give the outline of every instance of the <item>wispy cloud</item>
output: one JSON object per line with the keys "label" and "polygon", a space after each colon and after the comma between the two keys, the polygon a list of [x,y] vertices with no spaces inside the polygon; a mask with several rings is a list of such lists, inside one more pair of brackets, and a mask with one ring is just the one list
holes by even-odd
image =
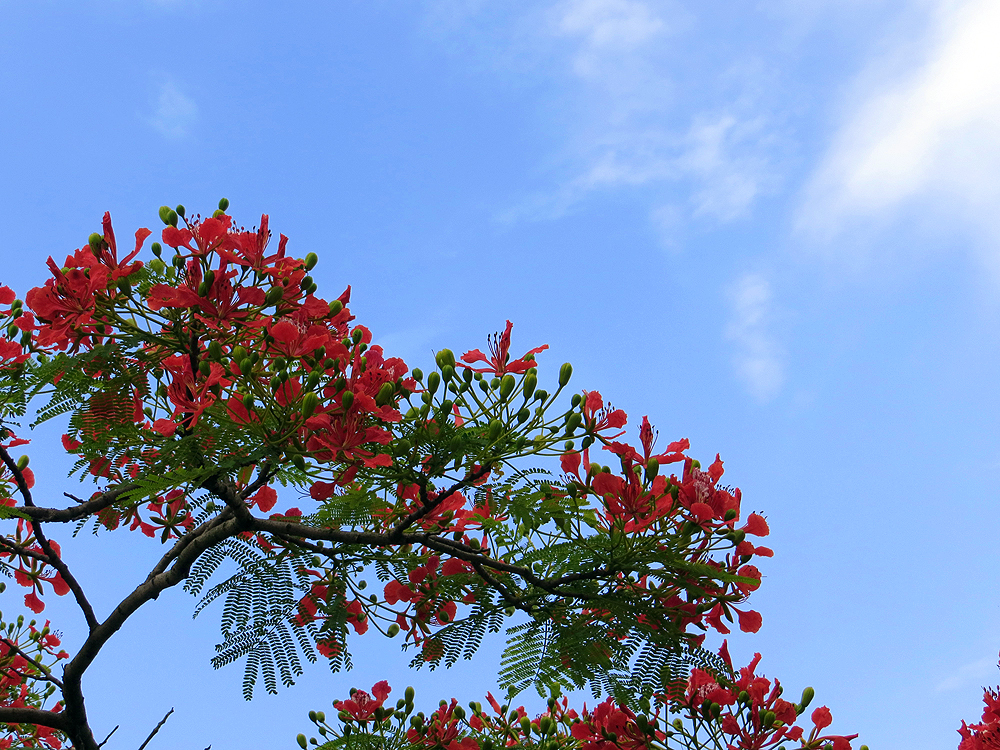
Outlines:
{"label": "wispy cloud", "polygon": [[[476,35],[478,49],[489,49],[498,67],[519,78],[541,76],[554,85],[549,127],[554,136],[544,175],[545,186],[498,215],[501,220],[546,219],[561,216],[589,198],[615,191],[641,189],[652,216],[673,212],[681,225],[693,219],[726,222],[746,216],[756,201],[777,183],[775,126],[756,97],[761,76],[751,60],[711,53],[713,93],[701,88],[691,97],[692,71],[685,69],[683,49],[696,39],[698,20],[686,4],[673,0],[557,0],[542,4],[512,2],[504,14],[478,0],[452,0],[429,11],[435,32],[456,39],[461,27]],[[506,38],[507,53],[496,50]]]}
{"label": "wispy cloud", "polygon": [[164,136],[171,139],[178,139],[187,135],[198,118],[198,108],[195,102],[181,91],[174,82],[168,80],[160,86],[155,106],[155,111],[150,121],[153,127]]}
{"label": "wispy cloud", "polygon": [[950,675],[938,683],[935,687],[935,692],[944,692],[954,690],[970,684],[974,684],[987,680],[992,672],[997,666],[997,659],[991,656],[969,662],[959,667]]}
{"label": "wispy cloud", "polygon": [[1000,194],[1000,48],[995,39],[1000,23],[1000,5],[993,0],[938,0],[929,35],[925,37],[923,53],[915,56],[911,41],[901,42],[898,49],[876,62],[863,76],[849,104],[845,120],[807,188],[798,221],[801,228],[827,239],[862,221],[889,222],[905,209],[916,205],[973,223],[996,236],[1000,231],[995,206]]}
{"label": "wispy cloud", "polygon": [[732,288],[730,294],[731,314],[725,333],[727,339],[733,346],[733,363],[738,377],[742,380],[752,396],[761,401],[769,400],[778,394],[784,383],[784,354],[770,330],[773,323],[772,293],[769,281],[760,274],[751,273],[742,276]]}

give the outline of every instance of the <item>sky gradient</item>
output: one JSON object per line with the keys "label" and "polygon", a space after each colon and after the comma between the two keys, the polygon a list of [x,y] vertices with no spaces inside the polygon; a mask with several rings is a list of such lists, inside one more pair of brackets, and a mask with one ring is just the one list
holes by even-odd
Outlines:
{"label": "sky gradient", "polygon": [[[22,293],[45,279],[44,261],[80,248],[108,209],[120,236],[159,224],[155,211],[164,202],[208,214],[224,194],[238,222],[255,226],[264,211],[298,256],[317,252],[320,295],[331,299],[352,284],[352,310],[390,354],[426,369],[435,350],[482,348],[487,335],[514,321],[514,352],[546,343],[540,365],[575,364],[574,386],[599,390],[637,424],[648,414],[665,441],[689,437],[694,457],[725,459],[727,482],[742,487],[745,508],[767,515],[775,557],[761,562],[764,582],[752,600],[765,619],[759,634],[729,637],[738,662],[762,652],[761,671],[797,694],[807,684],[834,715],[833,732],[855,733],[874,750],[955,748],[960,719],[979,719],[981,686],[998,682],[997,492],[1000,482],[1000,45],[1000,6],[988,0],[761,0],[755,3],[618,0],[272,3],[213,0],[0,1],[0,90],[8,104],[0,125],[1,282]],[[387,677],[397,692],[414,683],[426,708],[454,695],[466,703],[495,688],[496,646],[450,672],[408,674],[395,644],[370,637],[356,641],[356,670],[335,676],[316,664],[293,689],[243,702],[240,666],[211,670],[218,611],[190,620],[195,599],[175,590],[133,618],[87,676],[88,707],[97,732],[123,724],[107,748],[136,748],[169,707],[177,709],[151,747],[290,749],[309,712]],[[124,534],[94,540],[87,532],[64,548],[108,607],[130,589],[160,545]],[[38,436],[32,461],[45,505],[76,489],[61,456],[42,447],[59,437],[55,428]],[[71,644],[81,621],[63,601],[46,609]],[[20,603],[14,586],[1,598],[5,613]]]}

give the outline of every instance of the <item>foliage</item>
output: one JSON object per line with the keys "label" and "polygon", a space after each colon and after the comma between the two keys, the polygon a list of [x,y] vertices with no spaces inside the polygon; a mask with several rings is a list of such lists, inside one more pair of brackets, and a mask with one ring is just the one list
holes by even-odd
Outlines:
{"label": "foliage", "polygon": [[[412,653],[412,666],[445,667],[474,654],[488,633],[507,632],[499,680],[510,696],[531,686],[541,694],[585,687],[610,698],[589,714],[551,706],[546,725],[569,730],[550,746],[629,744],[580,733],[624,723],[633,746],[680,738],[695,744],[698,725],[739,738],[735,747],[763,747],[761,737],[849,747],[849,738],[818,737],[826,714],[812,715],[816,729],[808,738],[790,729],[794,712],[750,672],[735,672],[726,655],[704,650],[705,631],[758,631],[762,618],[743,604],[762,579],[752,560],[772,553],[748,539],[769,533],[761,514],[743,516],[740,491],[720,485],[724,467],[719,456],[706,468],[688,455],[688,440],[677,440],[656,452],[656,432],[644,416],[637,446],[620,441],[628,418],[595,391],[568,392],[570,364],[546,373],[536,360],[547,345],[511,357],[512,324],[490,338],[488,353],[440,351],[427,374],[384,352],[350,313],[351,287],[331,301],[317,296],[316,255],[290,257],[284,234],[273,250],[266,214],[254,231],[234,226],[225,199],[210,217],[187,216],[183,206],[159,211],[165,226],[148,262],[136,260],[151,231],[137,230],[134,249],[121,259],[110,219],[60,266],[49,258],[50,279],[20,298],[0,286],[7,337],[0,339],[3,519],[13,529],[0,539],[0,565],[29,590],[23,603],[41,613],[49,585],[57,595],[73,595],[89,630],[58,683],[43,669],[15,671],[25,686],[48,682],[42,694],[29,688],[22,706],[5,698],[0,713],[13,739],[93,750],[98,747],[84,707],[81,676],[131,614],[175,585],[199,597],[196,616],[221,599],[221,639],[213,667],[246,658],[243,694],[251,699],[258,679],[269,693],[295,681],[307,663],[323,657],[334,671],[351,665],[347,634],[378,630]],[[99,535],[127,528],[158,540],[163,549],[144,579],[110,614],[98,616],[46,528],[62,523],[86,524]],[[488,721],[478,709],[459,731],[456,705],[402,730],[413,709],[406,698],[396,711],[382,714],[354,741],[374,745],[482,746],[490,732],[504,743],[535,743],[522,720],[517,738],[501,706]],[[33,476],[14,429],[34,409],[36,424],[58,419],[67,424],[62,446],[77,459],[73,472],[96,489],[67,507],[41,507],[32,498]],[[678,711],[695,723],[688,729],[635,729],[652,708]],[[302,499],[276,513],[279,486]],[[61,702],[46,709],[43,698],[54,686]],[[0,643],[19,649],[13,633]]]}

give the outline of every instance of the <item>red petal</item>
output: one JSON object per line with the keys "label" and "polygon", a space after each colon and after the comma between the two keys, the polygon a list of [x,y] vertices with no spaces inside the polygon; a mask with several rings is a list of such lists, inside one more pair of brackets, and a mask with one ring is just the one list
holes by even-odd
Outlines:
{"label": "red petal", "polygon": [[754,633],[758,632],[762,624],[762,618],[760,614],[752,610],[744,612],[737,612],[740,629],[744,632]]}
{"label": "red petal", "polygon": [[37,597],[34,591],[24,596],[25,605],[30,609],[37,614],[42,612],[45,606],[43,602]]}
{"label": "red petal", "polygon": [[0,285],[0,304],[8,305],[14,302],[16,298],[15,292],[10,288],[4,285]]}
{"label": "red petal", "polygon": [[769,528],[764,517],[756,513],[751,513],[746,522],[742,530],[749,534],[762,537],[769,535]]}

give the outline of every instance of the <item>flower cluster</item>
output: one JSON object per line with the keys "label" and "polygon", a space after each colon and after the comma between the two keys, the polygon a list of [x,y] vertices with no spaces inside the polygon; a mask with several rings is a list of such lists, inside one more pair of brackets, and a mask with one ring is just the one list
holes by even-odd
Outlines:
{"label": "flower cluster", "polygon": [[[60,647],[60,638],[50,630],[48,620],[39,631],[34,620],[26,624],[20,616],[15,623],[0,623],[0,707],[21,708],[42,708],[52,694],[58,681],[51,676],[53,665],[69,657]],[[63,746],[63,736],[49,727],[25,723],[3,725],[0,738],[0,749],[28,747],[58,750]],[[58,701],[50,710],[58,714],[64,706]],[[39,684],[49,683],[45,689],[39,691]]]}
{"label": "flower cluster", "polygon": [[[531,719],[523,707],[512,708],[487,694],[488,711],[478,702],[470,703],[468,712],[454,700],[440,702],[439,708],[428,715],[413,710],[414,690],[409,687],[393,708],[384,706],[391,690],[385,680],[376,684],[371,693],[352,689],[350,700],[334,701],[341,725],[331,725],[322,711],[308,714],[328,747],[353,734],[377,735],[393,741],[393,746],[439,748],[446,750],[491,750],[495,748],[564,748],[568,750],[668,750],[672,748],[716,748],[720,750],[765,750],[791,741],[804,750],[850,750],[857,735],[846,736],[822,734],[833,720],[825,705],[812,711],[810,732],[795,724],[813,698],[813,690],[807,687],[799,704],[781,700],[781,686],[755,674],[759,653],[734,681],[697,670],[692,673],[686,694],[670,699],[662,696],[654,705],[642,698],[637,711],[608,697],[589,711],[585,704],[579,711],[569,706],[568,699],[552,694],[545,712]],[[297,742],[304,748],[320,742],[300,734]],[[668,723],[671,713],[677,717]]]}
{"label": "flower cluster", "polygon": [[963,720],[959,732],[961,739],[958,750],[1000,750],[1000,688],[985,688],[983,697],[984,707],[980,722],[969,725]]}

